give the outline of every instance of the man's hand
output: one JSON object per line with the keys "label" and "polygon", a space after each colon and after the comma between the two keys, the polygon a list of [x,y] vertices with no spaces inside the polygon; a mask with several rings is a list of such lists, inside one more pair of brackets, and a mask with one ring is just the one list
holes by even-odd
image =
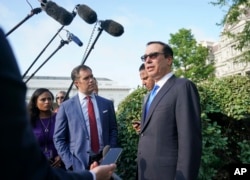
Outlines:
{"label": "man's hand", "polygon": [[96,180],[110,180],[112,175],[113,174],[115,169],[116,169],[116,164],[104,165],[100,165],[99,167],[97,162],[95,162],[91,164],[90,169],[91,172],[95,173],[96,177]]}
{"label": "man's hand", "polygon": [[133,124],[132,125],[135,130],[138,135],[140,131],[140,122],[139,121],[135,121],[131,123]]}
{"label": "man's hand", "polygon": [[60,157],[61,156],[57,156],[54,158],[54,162],[50,165],[53,167],[61,167],[62,163],[62,161]]}

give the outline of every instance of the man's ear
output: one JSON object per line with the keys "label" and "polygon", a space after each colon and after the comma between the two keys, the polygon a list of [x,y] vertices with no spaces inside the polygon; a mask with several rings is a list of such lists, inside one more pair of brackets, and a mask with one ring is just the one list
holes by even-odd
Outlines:
{"label": "man's ear", "polygon": [[167,64],[171,66],[173,62],[173,58],[170,56],[168,57],[167,58],[167,62],[168,60]]}

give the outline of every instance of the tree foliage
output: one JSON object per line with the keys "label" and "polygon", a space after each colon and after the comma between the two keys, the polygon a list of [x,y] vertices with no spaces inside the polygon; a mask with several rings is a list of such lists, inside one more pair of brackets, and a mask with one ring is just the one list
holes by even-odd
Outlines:
{"label": "tree foliage", "polygon": [[[242,53],[238,58],[237,56],[238,61],[250,61],[250,53],[249,49],[250,39],[250,1],[248,0],[215,0],[210,3],[221,8],[226,8],[225,14],[223,18],[219,24],[220,25],[224,26],[224,29],[222,34],[228,36],[226,37],[231,38],[236,42],[235,49],[241,51]],[[244,23],[245,23],[244,28],[243,27],[241,31],[235,31],[234,28],[238,25]]]}
{"label": "tree foliage", "polygon": [[181,77],[185,77],[191,79],[196,82],[198,82],[209,78],[214,76],[213,71],[214,73],[214,67],[212,62],[208,62],[209,49],[197,43],[197,42],[190,30],[184,29],[184,28],[179,30],[176,34],[170,34],[170,38],[169,43],[172,48],[173,48],[174,54],[173,69],[175,73],[176,76]]}

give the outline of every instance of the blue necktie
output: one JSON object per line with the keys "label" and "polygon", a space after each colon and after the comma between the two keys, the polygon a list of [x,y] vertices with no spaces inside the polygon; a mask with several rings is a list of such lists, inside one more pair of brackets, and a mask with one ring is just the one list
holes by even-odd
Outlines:
{"label": "blue necktie", "polygon": [[153,89],[150,94],[149,98],[146,105],[146,110],[145,115],[146,115],[149,109],[150,105],[156,94],[156,92],[159,87],[159,85],[155,85]]}

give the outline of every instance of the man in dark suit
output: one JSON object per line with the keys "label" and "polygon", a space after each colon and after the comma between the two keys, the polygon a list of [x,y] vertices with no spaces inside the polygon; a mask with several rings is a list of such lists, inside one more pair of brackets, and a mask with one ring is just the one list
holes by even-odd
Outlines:
{"label": "man in dark suit", "polygon": [[[141,130],[139,136],[137,159],[138,165],[138,176],[139,180],[143,180],[147,179],[152,180],[164,179],[171,180],[193,180],[197,179],[201,158],[202,143],[201,128],[201,113],[199,95],[196,86],[190,80],[183,78],[177,78],[171,71],[171,67],[173,60],[173,50],[166,44],[159,41],[152,41],[147,44],[145,54],[141,58],[144,63],[149,76],[153,78],[158,88],[155,92],[155,95],[150,105],[148,105],[150,97],[148,99],[143,108],[141,123]],[[149,107],[147,111],[147,106]]]}
{"label": "man in dark suit", "polygon": [[[83,169],[88,169],[93,159],[97,161],[102,158],[102,150],[105,146],[116,147],[117,145],[117,137],[118,133],[117,129],[117,125],[114,107],[112,101],[95,94],[93,91],[96,83],[93,76],[91,68],[85,65],[79,65],[72,70],[71,77],[74,84],[78,90],[78,93],[74,96],[61,104],[58,112],[56,118],[54,137],[54,142],[59,155],[60,155],[67,168],[76,171]],[[89,96],[94,106],[94,113],[96,118],[98,142],[99,144],[98,149],[95,153],[91,142],[92,138],[91,121],[89,117],[88,102]]]}
{"label": "man in dark suit", "polygon": [[[2,178],[13,180],[19,179],[32,180],[43,180],[47,179],[52,180],[56,179],[65,180],[92,180],[94,175],[99,180],[106,179],[106,180],[110,179],[112,173],[116,166],[115,164],[104,166],[100,166],[96,167],[90,171],[83,171],[76,173],[68,172],[58,168],[52,168],[43,154],[32,131],[28,117],[25,100],[26,92],[27,88],[25,84],[22,80],[21,75],[16,60],[9,44],[1,28],[0,30],[0,81],[3,85],[0,89],[0,94],[1,98],[0,105],[1,118],[0,123],[0,132],[1,164],[2,164],[0,172]],[[97,165],[94,163],[93,167]]]}

